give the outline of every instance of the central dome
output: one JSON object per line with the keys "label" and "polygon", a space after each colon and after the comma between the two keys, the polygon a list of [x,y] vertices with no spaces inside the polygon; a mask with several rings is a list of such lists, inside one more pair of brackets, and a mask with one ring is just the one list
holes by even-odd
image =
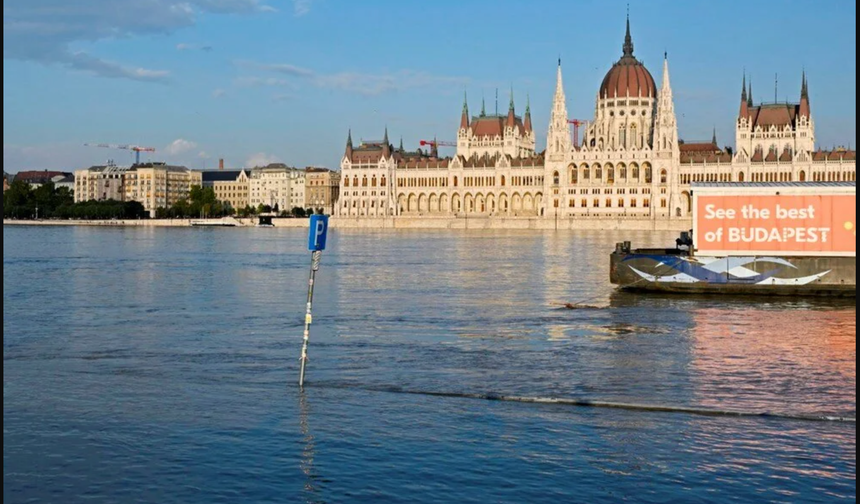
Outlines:
{"label": "central dome", "polygon": [[623,47],[623,55],[619,61],[615,63],[605,77],[600,87],[599,98],[603,99],[607,98],[626,97],[651,98],[656,97],[656,88],[654,79],[644,65],[633,56],[633,46],[628,18],[627,25],[627,30]]}

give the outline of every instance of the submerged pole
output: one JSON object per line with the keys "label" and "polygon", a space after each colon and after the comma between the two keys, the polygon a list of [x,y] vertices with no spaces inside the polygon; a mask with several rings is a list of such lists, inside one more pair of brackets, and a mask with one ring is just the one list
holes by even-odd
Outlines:
{"label": "submerged pole", "polygon": [[321,260],[322,252],[325,248],[328,228],[328,216],[318,215],[313,215],[310,219],[310,223],[308,249],[312,252],[305,320],[305,325],[301,355],[299,385],[303,389],[306,371],[306,366],[308,359],[308,352],[310,329],[312,322],[312,308],[316,273],[319,269]]}

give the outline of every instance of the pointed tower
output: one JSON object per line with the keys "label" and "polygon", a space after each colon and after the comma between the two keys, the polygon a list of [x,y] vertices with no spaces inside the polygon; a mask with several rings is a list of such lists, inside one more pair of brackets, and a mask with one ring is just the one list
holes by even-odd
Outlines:
{"label": "pointed tower", "polygon": [[805,70],[802,75],[802,82],[800,103],[799,114],[801,116],[810,117],[810,106],[809,101],[807,79],[806,81]]}
{"label": "pointed tower", "polygon": [[524,127],[527,133],[531,133],[533,130],[531,117],[530,106],[530,98],[527,94],[527,104],[524,117]]}
{"label": "pointed tower", "polygon": [[748,93],[748,107],[751,108],[753,107],[753,94],[751,80],[750,78]]}
{"label": "pointed tower", "polygon": [[485,100],[485,99],[482,95],[482,106],[481,110],[480,117],[486,117]]}
{"label": "pointed tower", "polygon": [[557,81],[547,139],[547,154],[556,158],[563,159],[565,154],[570,150],[570,134],[568,120],[568,113],[566,107],[566,100],[563,85],[561,61],[559,58],[557,70]]}
{"label": "pointed tower", "polygon": [[345,158],[350,159],[348,160],[352,161],[353,147],[353,143],[351,135],[351,129],[350,129],[348,134],[348,138],[346,143],[345,154]]}
{"label": "pointed tower", "polygon": [[749,118],[749,104],[747,92],[747,86],[745,72],[743,78],[741,100],[739,114],[739,118]]}
{"label": "pointed tower", "polygon": [[678,141],[677,124],[673,101],[673,93],[671,88],[667,54],[664,54],[662,85],[658,98],[657,109],[657,115],[655,121],[655,128],[654,143],[653,147],[655,151],[672,152],[678,150]]}
{"label": "pointed tower", "polygon": [[514,128],[516,124],[515,108],[514,101],[513,89],[512,87],[510,96],[509,109],[506,121],[506,128]]}
{"label": "pointed tower", "polygon": [[399,149],[398,149],[401,154],[405,152],[402,135],[400,141]]}
{"label": "pointed tower", "polygon": [[462,111],[461,115],[460,130],[463,131],[469,129],[469,115],[466,92],[464,90],[464,99]]}
{"label": "pointed tower", "polygon": [[383,142],[383,157],[387,159],[391,157],[391,151],[392,149],[389,140],[388,130],[386,125]]}
{"label": "pointed tower", "polygon": [[814,127],[814,122],[811,116],[811,111],[809,99],[808,84],[804,70],[802,76],[801,97],[799,107],[795,133],[796,143],[796,151],[801,152],[805,151],[808,153],[814,151],[815,134]]}
{"label": "pointed tower", "polygon": [[627,15],[626,26],[626,33],[623,46],[622,48],[623,52],[623,56],[627,56],[632,57],[634,50],[630,28],[629,11]]}

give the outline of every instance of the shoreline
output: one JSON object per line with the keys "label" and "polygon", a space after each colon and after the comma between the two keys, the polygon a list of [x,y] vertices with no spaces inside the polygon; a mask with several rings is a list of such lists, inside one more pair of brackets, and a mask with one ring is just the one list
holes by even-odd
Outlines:
{"label": "shoreline", "polygon": [[[457,218],[445,217],[354,218],[353,218],[331,217],[330,224],[331,229],[413,229],[468,230],[612,230],[639,231],[687,231],[693,227],[690,219],[674,220],[587,218],[583,219],[554,219],[531,217],[508,218],[490,217]],[[203,222],[209,225],[200,227],[244,228],[255,227],[257,219],[224,218],[226,219],[158,219],[136,220],[3,220],[3,226],[57,226],[175,228],[192,227],[193,222]],[[309,227],[309,219],[273,219],[274,228],[300,229]],[[227,224],[219,226],[218,222]]]}

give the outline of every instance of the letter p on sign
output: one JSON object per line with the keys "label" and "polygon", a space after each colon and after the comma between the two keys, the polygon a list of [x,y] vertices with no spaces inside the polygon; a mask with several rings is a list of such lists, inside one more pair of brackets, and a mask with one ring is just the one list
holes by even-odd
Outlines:
{"label": "letter p on sign", "polygon": [[315,252],[325,250],[326,244],[329,217],[324,215],[313,215],[310,219],[309,242],[308,249]]}

